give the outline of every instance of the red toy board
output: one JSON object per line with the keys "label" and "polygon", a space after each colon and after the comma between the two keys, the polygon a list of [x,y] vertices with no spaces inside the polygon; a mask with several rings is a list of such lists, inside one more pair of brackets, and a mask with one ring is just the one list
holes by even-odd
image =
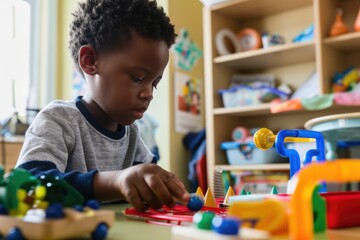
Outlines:
{"label": "red toy board", "polygon": [[[143,212],[138,211],[134,208],[129,208],[125,209],[123,213],[125,216],[137,219],[141,219],[149,223],[157,224],[162,225],[190,225],[192,222],[193,215],[197,212],[189,210],[186,206],[178,204],[174,208],[170,208],[165,206],[159,209],[149,209]],[[199,211],[212,211],[217,215],[222,216],[226,214],[226,208],[222,208],[218,207],[219,208],[209,207],[204,207]]]}

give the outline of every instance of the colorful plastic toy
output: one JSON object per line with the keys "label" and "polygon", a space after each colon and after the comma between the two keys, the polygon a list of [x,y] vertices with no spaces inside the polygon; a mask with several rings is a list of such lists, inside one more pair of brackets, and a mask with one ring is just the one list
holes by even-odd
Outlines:
{"label": "colorful plastic toy", "polygon": [[303,163],[306,164],[310,163],[313,157],[316,157],[317,161],[325,161],[325,150],[324,139],[321,133],[315,131],[305,130],[282,130],[275,136],[272,131],[266,128],[262,128],[257,131],[254,135],[254,142],[257,147],[264,150],[270,148],[274,144],[277,151],[281,156],[285,157],[289,157],[290,165],[290,178],[300,169],[301,165],[300,157],[298,152],[294,149],[288,149],[284,143],[287,142],[311,142],[316,141],[316,149],[309,150],[305,156]]}
{"label": "colorful plastic toy", "polygon": [[[297,173],[298,182],[295,191],[291,197],[290,204],[292,214],[289,215],[289,219],[290,235],[291,239],[308,240],[313,239],[313,217],[311,201],[312,193],[320,181],[344,183],[345,182],[359,181],[360,177],[358,173],[360,170],[360,160],[350,161],[346,159],[336,159],[338,160],[326,162],[310,164]],[[351,209],[348,213],[358,214]]]}
{"label": "colorful plastic toy", "polygon": [[[83,207],[79,208],[83,204],[84,200],[81,194],[69,184],[60,179],[49,176],[43,176],[39,179],[32,176],[28,171],[21,169],[13,169],[8,176],[4,178],[4,170],[0,167],[0,235],[9,239],[56,239],[75,238],[91,233],[92,239],[101,240],[106,238],[108,229],[112,226],[115,218],[115,212],[108,210],[97,210],[91,207],[100,206],[92,201]],[[69,207],[75,207],[74,209]]]}

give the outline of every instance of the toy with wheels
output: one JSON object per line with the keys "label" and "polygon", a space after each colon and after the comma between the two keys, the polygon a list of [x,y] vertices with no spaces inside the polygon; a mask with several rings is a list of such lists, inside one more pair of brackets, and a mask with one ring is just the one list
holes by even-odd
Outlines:
{"label": "toy with wheels", "polygon": [[50,176],[42,176],[38,179],[32,176],[25,170],[19,169],[15,169],[5,178],[1,167],[0,169],[0,235],[5,238],[18,240],[25,239],[61,239],[81,237],[88,234],[95,240],[101,240],[106,238],[108,229],[112,226],[115,218],[115,212],[108,210],[99,210],[99,204],[94,200],[90,200],[85,203],[82,195],[70,185],[64,181],[58,178]]}

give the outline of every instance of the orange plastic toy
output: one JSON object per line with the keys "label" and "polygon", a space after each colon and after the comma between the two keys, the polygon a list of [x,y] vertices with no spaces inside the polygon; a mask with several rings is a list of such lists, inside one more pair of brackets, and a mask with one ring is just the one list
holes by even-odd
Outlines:
{"label": "orange plastic toy", "polygon": [[336,159],[335,161],[331,161],[320,163],[315,162],[304,167],[293,177],[297,177],[298,181],[295,191],[292,196],[290,202],[291,213],[289,216],[289,234],[291,239],[298,240],[313,240],[313,217],[311,200],[313,191],[320,181],[341,183],[348,182],[359,181],[360,177],[359,173],[360,169],[360,161],[344,159]]}
{"label": "orange plastic toy", "polygon": [[330,36],[332,37],[340,35],[348,32],[348,30],[342,19],[343,12],[342,10],[338,8],[336,11],[336,18],[334,23],[331,28],[330,32]]}
{"label": "orange plastic toy", "polygon": [[354,23],[354,29],[355,31],[360,32],[360,8],[356,19]]}

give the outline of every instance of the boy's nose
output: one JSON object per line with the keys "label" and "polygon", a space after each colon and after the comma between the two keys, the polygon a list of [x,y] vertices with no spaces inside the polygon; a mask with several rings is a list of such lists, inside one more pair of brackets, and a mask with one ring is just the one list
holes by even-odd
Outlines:
{"label": "boy's nose", "polygon": [[148,101],[151,101],[153,98],[152,89],[150,90],[144,90],[140,93],[140,97]]}

